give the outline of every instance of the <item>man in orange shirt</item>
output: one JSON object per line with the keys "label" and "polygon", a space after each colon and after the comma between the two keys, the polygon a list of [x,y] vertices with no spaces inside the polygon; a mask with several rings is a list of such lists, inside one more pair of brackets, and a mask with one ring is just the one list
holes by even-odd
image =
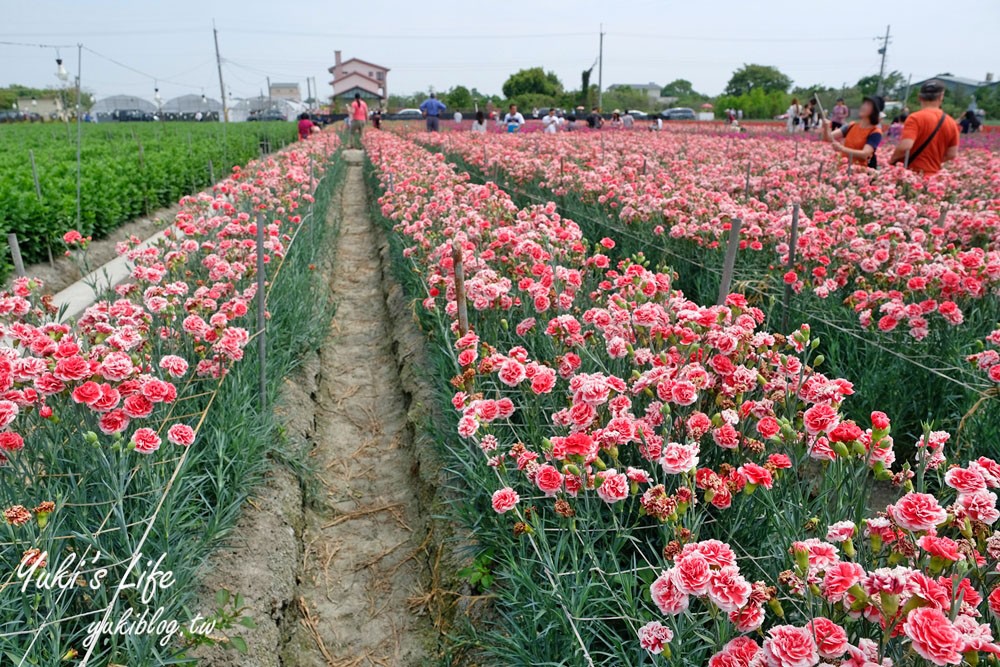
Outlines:
{"label": "man in orange shirt", "polygon": [[939,81],[929,80],[922,85],[919,92],[921,107],[919,111],[910,114],[906,120],[898,143],[890,160],[890,164],[904,162],[909,169],[928,175],[936,174],[944,163],[957,157],[960,133],[957,123],[941,109],[945,88]]}

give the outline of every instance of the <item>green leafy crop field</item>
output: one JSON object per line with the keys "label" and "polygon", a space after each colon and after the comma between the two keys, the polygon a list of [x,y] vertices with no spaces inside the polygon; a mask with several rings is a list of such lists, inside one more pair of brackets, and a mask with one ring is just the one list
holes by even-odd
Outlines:
{"label": "green leafy crop field", "polygon": [[[177,201],[181,196],[206,188],[213,177],[220,181],[235,164],[242,164],[264,151],[274,151],[296,139],[295,124],[282,122],[236,124],[167,122],[86,124],[82,128],[81,175],[81,234],[100,238],[127,221]],[[48,124],[0,125],[0,238],[5,245],[8,232],[16,232],[26,264],[45,260],[49,249],[61,251],[61,236],[76,226],[76,125]],[[0,275],[9,272],[10,254],[4,246]],[[40,190],[36,190],[30,163],[33,152]]]}

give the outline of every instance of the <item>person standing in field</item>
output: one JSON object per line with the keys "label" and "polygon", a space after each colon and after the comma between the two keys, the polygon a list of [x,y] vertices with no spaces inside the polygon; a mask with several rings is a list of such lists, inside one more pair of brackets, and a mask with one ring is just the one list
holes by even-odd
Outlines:
{"label": "person standing in field", "polygon": [[350,118],[351,122],[350,127],[351,145],[357,148],[361,148],[361,139],[368,116],[368,108],[366,103],[361,97],[359,93],[355,93],[354,99],[351,104],[350,109]]}
{"label": "person standing in field", "polygon": [[790,105],[786,113],[787,117],[787,132],[790,134],[794,132],[800,121],[800,117],[802,110],[797,98],[793,97]]}
{"label": "person standing in field", "polygon": [[453,115],[453,119],[456,125],[460,126],[462,122],[463,118],[463,117],[462,113],[458,110],[456,110]]}
{"label": "person standing in field", "polygon": [[440,114],[446,109],[446,105],[437,99],[435,93],[430,93],[429,98],[422,103],[419,108],[426,120],[426,129],[430,132],[435,132],[439,131]]}
{"label": "person standing in field", "polygon": [[523,116],[518,110],[516,104],[510,104],[509,111],[505,116],[503,121],[506,126],[508,134],[518,132],[525,123],[525,120]]}
{"label": "person standing in field", "polygon": [[846,121],[850,112],[843,99],[839,97],[831,111],[830,118],[831,129],[836,130],[842,127]]}
{"label": "person standing in field", "polygon": [[890,165],[902,162],[910,169],[926,175],[933,175],[940,171],[942,164],[957,157],[960,133],[957,122],[941,109],[945,88],[939,81],[929,80],[920,87],[919,96],[921,109],[910,114],[905,121],[900,139],[890,159]]}
{"label": "person standing in field", "polygon": [[859,110],[860,117],[858,121],[836,129],[832,129],[832,120],[822,122],[823,140],[831,142],[834,150],[843,154],[856,165],[877,168],[877,161],[875,153],[882,140],[883,135],[879,117],[884,107],[884,101],[880,96],[865,97]]}
{"label": "person standing in field", "polygon": [[298,126],[298,135],[300,140],[304,140],[310,136],[316,126],[310,119],[308,113],[303,112],[299,117]]}
{"label": "person standing in field", "polygon": [[626,108],[625,114],[621,117],[622,123],[624,129],[632,129],[634,125],[634,118],[630,112]]}
{"label": "person standing in field", "polygon": [[542,118],[543,132],[549,134],[556,134],[559,126],[562,122],[562,119],[557,116],[555,107],[553,107],[549,109],[547,114]]}
{"label": "person standing in field", "polygon": [[380,108],[378,108],[372,113],[372,118],[373,128],[377,130],[381,129],[382,112]]}
{"label": "person standing in field", "polygon": [[487,122],[483,111],[477,111],[475,119],[472,124],[471,129],[473,133],[485,134],[487,130]]}
{"label": "person standing in field", "polygon": [[595,106],[587,117],[586,120],[588,127],[592,129],[601,129],[604,123],[604,120],[599,111],[598,107]]}

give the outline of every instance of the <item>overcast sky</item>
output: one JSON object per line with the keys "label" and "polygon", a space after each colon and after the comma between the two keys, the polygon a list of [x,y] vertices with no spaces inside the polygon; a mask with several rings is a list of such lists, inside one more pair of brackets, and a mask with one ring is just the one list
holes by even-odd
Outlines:
{"label": "overcast sky", "polygon": [[[304,97],[307,77],[314,77],[327,96],[334,50],[390,67],[389,93],[447,89],[457,83],[498,94],[505,77],[520,68],[539,65],[556,72],[567,88],[579,88],[580,73],[597,58],[599,25],[605,24],[603,84],[656,82],[661,85],[680,77],[692,81],[697,91],[720,94],[733,70],[745,62],[776,65],[799,85],[852,83],[879,70],[878,37],[892,24],[887,69],[913,75],[915,81],[943,71],[981,80],[989,70],[1000,76],[1000,0],[861,2],[804,2],[800,0],[673,0],[517,2],[318,1],[234,0],[24,0],[0,5],[0,41],[74,45],[60,50],[68,68],[75,75],[78,42],[131,70],[84,50],[82,84],[100,97],[121,93],[152,98],[155,76],[164,100],[187,92],[220,97],[211,30],[213,17],[218,27],[225,83],[234,97],[253,96],[265,87],[265,79],[300,82]],[[0,85],[15,83],[42,86],[57,84],[54,49],[0,44]]]}

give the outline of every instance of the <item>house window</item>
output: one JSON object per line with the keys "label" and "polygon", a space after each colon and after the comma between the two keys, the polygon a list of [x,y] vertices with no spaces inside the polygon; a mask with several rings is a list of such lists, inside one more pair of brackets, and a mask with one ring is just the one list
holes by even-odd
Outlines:
{"label": "house window", "polygon": [[385,80],[384,79],[384,72],[380,71],[379,70],[376,74],[376,80],[381,81]]}
{"label": "house window", "polygon": [[369,75],[367,76],[372,77],[374,76],[374,73],[371,71],[369,71]]}

